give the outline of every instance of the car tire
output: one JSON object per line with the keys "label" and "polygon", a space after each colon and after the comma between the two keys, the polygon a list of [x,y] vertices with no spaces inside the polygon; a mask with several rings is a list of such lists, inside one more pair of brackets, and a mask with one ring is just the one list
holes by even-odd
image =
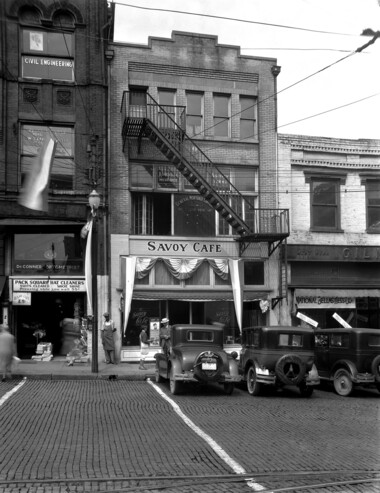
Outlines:
{"label": "car tire", "polygon": [[162,383],[163,381],[163,377],[160,375],[158,365],[156,365],[155,376],[155,382],[158,383]]}
{"label": "car tire", "polygon": [[224,390],[225,394],[229,395],[233,395],[232,394],[234,390],[234,384],[232,383],[224,383],[223,386],[224,386]]}
{"label": "car tire", "polygon": [[334,389],[337,394],[341,396],[347,397],[352,393],[353,389],[353,384],[350,373],[346,369],[341,368],[336,371],[333,378]]}
{"label": "car tire", "polygon": [[211,382],[217,382],[220,378],[223,371],[223,363],[222,359],[219,354],[213,353],[216,359],[217,366],[217,370],[202,370],[202,360],[205,356],[208,351],[204,351],[198,355],[195,360],[194,365],[194,376],[198,381]]}
{"label": "car tire", "polygon": [[306,367],[299,356],[295,355],[288,354],[281,357],[277,362],[275,366],[275,371],[276,375],[283,384],[288,385],[299,385],[302,381],[305,375],[306,371]]}
{"label": "car tire", "polygon": [[172,395],[177,395],[181,392],[182,386],[182,382],[179,381],[174,379],[171,371],[170,376],[169,385],[170,391]]}
{"label": "car tire", "polygon": [[247,389],[248,393],[252,396],[256,396],[260,394],[262,390],[262,383],[258,382],[257,383],[256,371],[254,366],[250,366],[248,369],[247,374]]}
{"label": "car tire", "polygon": [[301,396],[307,398],[311,397],[313,393],[314,389],[312,386],[307,386],[307,385],[303,383],[304,384],[300,384],[299,388]]}
{"label": "car tire", "polygon": [[380,377],[380,355],[379,355],[375,357],[371,365],[371,370],[377,381],[379,381]]}

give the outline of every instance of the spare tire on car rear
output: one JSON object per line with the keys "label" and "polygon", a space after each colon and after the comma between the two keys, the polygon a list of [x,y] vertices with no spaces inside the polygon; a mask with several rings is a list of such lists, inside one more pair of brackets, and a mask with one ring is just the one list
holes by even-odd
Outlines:
{"label": "spare tire on car rear", "polygon": [[303,379],[305,375],[306,371],[306,367],[299,356],[295,355],[288,354],[281,357],[277,362],[275,366],[275,371],[276,375],[283,384],[288,385],[298,385]]}
{"label": "spare tire on car rear", "polygon": [[[194,376],[197,380],[202,381],[213,382],[218,381],[223,371],[223,362],[221,356],[217,353],[210,351],[205,351],[200,353],[195,360],[193,370],[194,368]],[[213,364],[215,367],[214,363],[216,363],[216,369],[205,369],[206,364]]]}
{"label": "spare tire on car rear", "polygon": [[372,362],[371,366],[371,370],[375,377],[376,381],[379,381],[380,379],[380,355],[377,355]]}

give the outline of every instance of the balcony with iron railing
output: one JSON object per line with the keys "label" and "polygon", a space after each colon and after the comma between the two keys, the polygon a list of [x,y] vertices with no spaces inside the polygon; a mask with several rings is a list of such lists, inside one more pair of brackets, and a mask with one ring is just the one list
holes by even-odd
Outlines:
{"label": "balcony with iron railing", "polygon": [[144,138],[149,139],[167,158],[177,169],[227,222],[235,229],[244,248],[251,242],[266,242],[277,245],[289,235],[289,217],[287,209],[261,209],[255,208],[253,202],[243,196],[234,185],[200,148],[195,140],[191,139],[186,133],[186,114],[184,106],[159,105],[149,94],[135,93],[127,91],[123,95],[121,111],[122,115],[122,127],[123,149],[128,138],[137,138],[141,147]]}

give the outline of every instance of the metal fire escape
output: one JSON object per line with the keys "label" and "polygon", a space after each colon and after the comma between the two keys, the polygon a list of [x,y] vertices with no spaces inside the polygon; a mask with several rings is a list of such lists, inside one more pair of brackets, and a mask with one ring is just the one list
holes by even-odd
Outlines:
{"label": "metal fire escape", "polygon": [[[261,209],[257,208],[239,192],[227,177],[210,160],[192,139],[185,132],[186,124],[184,107],[174,106],[161,106],[148,94],[144,94],[144,99],[135,97],[133,93],[126,91],[123,95],[122,108],[123,128],[122,126],[123,147],[128,138],[137,138],[140,148],[143,138],[148,138],[199,193],[232,227],[236,231],[240,245],[240,256],[252,242],[268,242],[268,256],[289,236],[289,218],[287,209]],[[139,105],[130,103],[139,99]]]}

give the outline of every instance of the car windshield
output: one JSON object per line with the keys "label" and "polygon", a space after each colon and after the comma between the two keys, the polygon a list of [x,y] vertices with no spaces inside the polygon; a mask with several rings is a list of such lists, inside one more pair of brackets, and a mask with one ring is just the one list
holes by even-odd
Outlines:
{"label": "car windshield", "polygon": [[284,346],[301,347],[303,344],[302,335],[298,334],[279,334],[279,346]]}
{"label": "car windshield", "polygon": [[212,331],[195,331],[189,330],[187,333],[187,340],[190,341],[207,341],[212,342],[214,339],[214,335]]}

